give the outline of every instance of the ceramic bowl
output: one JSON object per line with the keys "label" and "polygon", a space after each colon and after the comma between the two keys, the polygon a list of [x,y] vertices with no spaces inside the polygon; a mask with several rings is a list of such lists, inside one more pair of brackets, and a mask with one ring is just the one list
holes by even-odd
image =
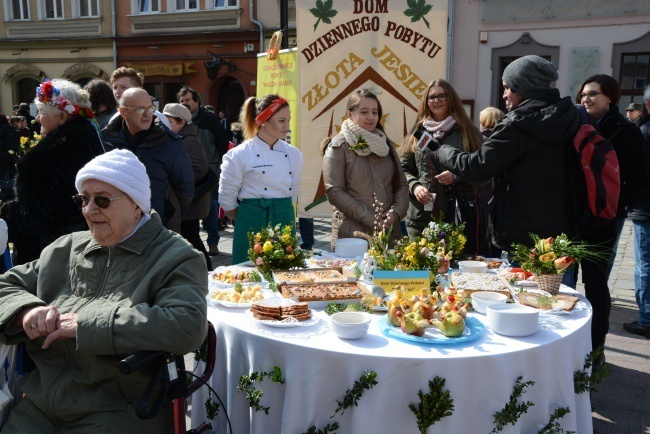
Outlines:
{"label": "ceramic bowl", "polygon": [[539,310],[530,307],[517,304],[492,304],[487,307],[487,324],[493,332],[506,336],[517,337],[529,336],[538,330]]}
{"label": "ceramic bowl", "polygon": [[354,258],[360,256],[364,256],[368,249],[368,244],[366,240],[357,238],[340,238],[335,243],[335,252],[337,256],[347,258]]}
{"label": "ceramic bowl", "polygon": [[487,263],[480,261],[459,261],[459,268],[461,272],[472,273],[485,273],[487,270]]}
{"label": "ceramic bowl", "polygon": [[475,292],[471,294],[472,304],[473,309],[480,313],[485,314],[488,306],[499,303],[504,304],[508,297],[504,294],[495,292],[481,291],[479,292]]}
{"label": "ceramic bowl", "polygon": [[371,319],[370,313],[362,312],[339,312],[332,315],[330,319],[335,333],[339,338],[348,340],[359,339],[365,336],[368,331]]}

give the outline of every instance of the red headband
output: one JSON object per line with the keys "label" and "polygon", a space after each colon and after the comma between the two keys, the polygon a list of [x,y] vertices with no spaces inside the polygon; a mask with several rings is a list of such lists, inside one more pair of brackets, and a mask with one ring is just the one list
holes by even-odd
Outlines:
{"label": "red headband", "polygon": [[256,116],[255,121],[258,127],[259,127],[268,121],[268,119],[276,113],[283,105],[287,103],[286,99],[280,97],[275,100],[266,108],[258,115]]}

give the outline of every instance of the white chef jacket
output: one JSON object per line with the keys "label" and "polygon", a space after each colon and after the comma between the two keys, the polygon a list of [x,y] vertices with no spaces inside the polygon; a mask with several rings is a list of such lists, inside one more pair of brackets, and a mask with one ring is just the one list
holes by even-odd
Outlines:
{"label": "white chef jacket", "polygon": [[302,172],[303,158],[300,150],[281,140],[276,141],[272,150],[269,145],[256,136],[229,151],[222,157],[221,172],[219,186],[219,202],[223,209],[229,211],[238,207],[237,199],[282,198],[291,197],[295,204],[299,193]]}

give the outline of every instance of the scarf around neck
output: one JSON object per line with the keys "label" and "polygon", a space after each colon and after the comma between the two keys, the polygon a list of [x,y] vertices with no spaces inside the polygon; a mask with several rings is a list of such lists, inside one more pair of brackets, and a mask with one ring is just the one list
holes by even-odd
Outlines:
{"label": "scarf around neck", "polygon": [[361,156],[367,156],[373,153],[380,157],[384,157],[388,155],[389,151],[389,146],[387,142],[386,136],[380,129],[375,129],[373,133],[357,125],[351,119],[346,119],[341,126],[341,132],[352,151]]}
{"label": "scarf around neck", "polygon": [[422,125],[428,132],[432,133],[433,138],[440,139],[444,137],[445,133],[449,131],[456,123],[455,119],[450,115],[442,121],[438,122],[431,119],[423,121]]}

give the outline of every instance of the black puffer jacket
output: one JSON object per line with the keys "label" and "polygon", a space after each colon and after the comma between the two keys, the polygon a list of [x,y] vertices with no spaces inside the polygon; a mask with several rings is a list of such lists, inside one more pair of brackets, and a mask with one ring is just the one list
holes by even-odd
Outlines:
{"label": "black puffer jacket", "polygon": [[22,264],[37,259],[43,248],[62,235],[87,228],[82,212],[73,202],[71,196],[77,193],[75,185],[76,174],[87,162],[104,151],[97,131],[87,119],[79,116],[59,126],[45,137],[23,157],[18,161],[15,185],[16,199],[4,205],[0,211],[0,215],[7,223],[9,230],[9,241],[14,243],[15,256],[14,265]]}
{"label": "black puffer jacket", "polygon": [[188,211],[194,192],[194,177],[189,157],[185,145],[179,136],[164,126],[152,122],[150,128],[131,135],[125,121],[121,116],[117,116],[102,131],[102,136],[112,147],[129,150],[134,153],[146,168],[151,184],[151,206],[158,212],[165,227],[179,233],[182,218]]}
{"label": "black puffer jacket", "polygon": [[442,165],[454,173],[472,181],[484,181],[494,177],[495,218],[494,225],[495,244],[505,250],[510,250],[513,242],[531,244],[530,231],[542,237],[556,236],[563,232],[572,237],[575,233],[573,214],[567,182],[567,151],[580,124],[578,112],[569,97],[560,98],[558,89],[549,89],[521,103],[505,116],[495,128],[493,133],[478,151],[470,154],[448,146],[442,146],[438,151],[438,157]]}
{"label": "black puffer jacket", "polygon": [[[635,220],[650,220],[650,179],[646,185],[646,190],[643,196],[633,204],[628,207],[628,217]],[[639,124],[641,133],[644,139],[644,144],[646,167],[650,172],[650,114],[642,118]]]}

